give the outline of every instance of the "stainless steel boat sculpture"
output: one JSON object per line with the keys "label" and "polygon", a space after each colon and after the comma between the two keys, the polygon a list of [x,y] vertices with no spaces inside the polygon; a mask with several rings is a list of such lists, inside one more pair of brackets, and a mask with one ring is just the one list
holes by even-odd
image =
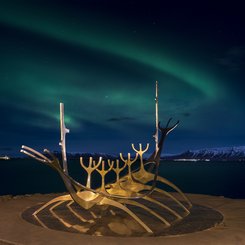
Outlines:
{"label": "stainless steel boat sculpture", "polygon": [[[61,139],[60,143],[62,154],[62,167],[58,158],[47,149],[44,150],[44,155],[31,148],[26,146],[22,146],[21,152],[49,166],[58,172],[64,183],[69,194],[60,196],[51,200],[36,210],[33,214],[35,218],[43,227],[47,227],[44,222],[38,218],[38,214],[44,209],[49,207],[49,211],[66,227],[72,227],[82,232],[82,227],[76,224],[72,224],[55,213],[54,209],[60,205],[65,205],[69,211],[83,222],[93,223],[104,216],[94,214],[91,210],[94,206],[101,207],[101,210],[107,210],[115,207],[127,214],[144,229],[147,233],[154,234],[154,230],[141,218],[137,211],[143,212],[159,220],[163,225],[163,227],[169,227],[189,214],[192,204],[180,189],[168,180],[158,175],[159,163],[164,141],[166,137],[172,130],[176,128],[179,122],[175,123],[172,127],[170,124],[171,118],[165,127],[161,127],[158,121],[158,86],[156,82],[156,117],[155,150],[148,159],[144,160],[143,155],[149,148],[149,143],[144,149],[140,143],[138,148],[132,143],[132,148],[136,154],[132,160],[130,153],[125,157],[120,153],[120,159],[113,161],[108,159],[104,161],[101,156],[96,162],[91,156],[87,165],[81,156],[80,161],[81,167],[87,172],[86,184],[82,184],[78,182],[69,175],[66,154],[66,134],[70,132],[66,127],[64,121],[64,105],[60,103],[60,119]],[[101,177],[101,184],[99,188],[95,189],[91,188],[91,178],[96,171]],[[82,209],[90,212],[93,219],[86,219],[71,206],[76,202]],[[106,183],[105,176],[112,171],[115,173],[115,181],[110,183]],[[169,192],[156,186],[160,183],[171,188],[175,193]],[[124,169],[128,168],[126,174],[122,174]],[[132,168],[136,163],[140,167]],[[158,140],[159,130],[161,135],[160,140]],[[169,215],[163,215],[165,211]],[[162,200],[170,200],[166,202]]]}

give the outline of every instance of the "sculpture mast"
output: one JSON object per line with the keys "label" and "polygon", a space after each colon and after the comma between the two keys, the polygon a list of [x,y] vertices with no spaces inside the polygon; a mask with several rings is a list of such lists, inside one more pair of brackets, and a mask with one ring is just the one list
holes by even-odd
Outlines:
{"label": "sculpture mast", "polygon": [[158,81],[156,81],[156,93],[155,102],[156,118],[156,134],[154,135],[155,141],[155,155],[157,155],[159,147],[158,149],[158,147],[159,139],[158,141],[159,131],[158,126],[159,122],[158,115]]}
{"label": "sculpture mast", "polygon": [[66,151],[66,133],[69,133],[69,129],[66,128],[64,120],[64,104],[62,103],[60,103],[60,128],[61,136],[61,140],[59,144],[61,147],[62,159],[63,165],[63,169],[64,173],[68,174],[67,162]]}

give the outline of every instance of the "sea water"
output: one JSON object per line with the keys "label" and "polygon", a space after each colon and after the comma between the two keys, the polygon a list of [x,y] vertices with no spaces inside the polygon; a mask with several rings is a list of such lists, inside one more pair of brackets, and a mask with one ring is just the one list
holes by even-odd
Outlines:
{"label": "sea water", "polygon": [[[245,162],[186,162],[161,161],[160,166],[160,175],[174,183],[177,186],[185,193],[195,193],[229,197],[230,198],[245,198]],[[6,161],[1,159],[0,164],[0,195],[17,195],[37,193],[45,193],[62,192],[66,191],[63,182],[57,173],[49,167],[32,159],[11,159]],[[69,162],[70,175],[76,180],[86,182],[86,173],[81,168],[79,164],[79,160],[73,160]],[[99,185],[99,181],[98,178],[94,177],[94,183]]]}

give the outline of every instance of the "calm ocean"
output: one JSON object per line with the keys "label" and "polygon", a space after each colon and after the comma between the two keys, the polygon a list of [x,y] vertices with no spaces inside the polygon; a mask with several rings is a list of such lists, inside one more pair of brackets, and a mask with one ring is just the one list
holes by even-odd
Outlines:
{"label": "calm ocean", "polygon": [[[197,193],[245,199],[245,162],[173,162],[161,161],[160,175],[171,181],[186,193]],[[0,163],[0,195],[14,195],[38,193],[65,192],[65,189],[63,183],[57,173],[49,167],[42,164],[32,159],[12,159],[7,161],[1,160]],[[78,161],[70,161],[69,164],[71,176],[80,181],[85,178]]]}

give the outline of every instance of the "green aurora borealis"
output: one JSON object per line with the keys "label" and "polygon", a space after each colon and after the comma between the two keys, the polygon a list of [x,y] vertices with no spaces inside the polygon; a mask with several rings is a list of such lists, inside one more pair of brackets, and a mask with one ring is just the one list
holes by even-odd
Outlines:
{"label": "green aurora borealis", "polygon": [[191,148],[237,145],[244,144],[245,136],[243,125],[245,119],[243,89],[245,47],[242,26],[243,19],[238,7],[233,9],[225,6],[219,10],[213,5],[213,10],[208,7],[204,9],[169,6],[158,1],[152,2],[150,6],[136,1],[126,1],[118,5],[110,1],[88,1],[24,1],[4,1],[0,2],[1,60],[0,107],[2,112],[1,123],[1,152],[7,149],[15,151],[21,144],[58,149],[59,131],[59,101],[65,102],[66,126],[71,129],[68,146],[69,151],[89,151],[112,152],[127,151],[131,142],[153,142],[151,136],[154,132],[154,92],[155,80],[159,80],[160,106],[160,118],[163,123],[170,117],[181,120],[179,128],[169,138],[166,148],[167,152],[177,152]]}

